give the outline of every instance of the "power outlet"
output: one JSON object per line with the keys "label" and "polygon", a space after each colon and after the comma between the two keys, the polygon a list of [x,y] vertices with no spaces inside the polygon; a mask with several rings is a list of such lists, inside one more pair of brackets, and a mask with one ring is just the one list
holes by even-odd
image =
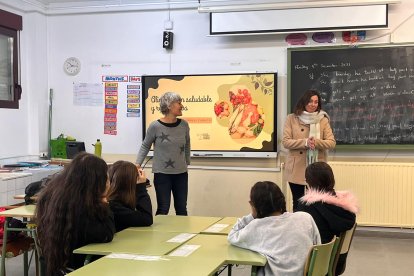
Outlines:
{"label": "power outlet", "polygon": [[48,155],[47,152],[40,152],[39,155],[40,158],[47,158]]}

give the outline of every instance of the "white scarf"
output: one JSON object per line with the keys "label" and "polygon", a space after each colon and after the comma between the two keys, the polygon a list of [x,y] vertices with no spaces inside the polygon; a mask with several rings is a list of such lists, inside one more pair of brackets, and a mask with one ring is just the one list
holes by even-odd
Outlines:
{"label": "white scarf", "polygon": [[[303,111],[301,115],[299,117],[300,121],[304,123],[305,124],[309,124],[310,126],[309,137],[313,137],[317,139],[320,139],[320,120],[325,117],[327,117],[329,121],[330,120],[329,116],[325,111],[321,110],[318,112],[314,112],[310,113],[306,111]],[[314,150],[308,149],[307,152],[307,156],[306,160],[307,165],[311,164],[317,161],[318,159],[318,150]]]}

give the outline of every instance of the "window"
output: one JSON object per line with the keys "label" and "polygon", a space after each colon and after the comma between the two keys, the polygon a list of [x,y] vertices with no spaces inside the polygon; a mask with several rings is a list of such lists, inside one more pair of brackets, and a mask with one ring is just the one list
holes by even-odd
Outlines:
{"label": "window", "polygon": [[20,57],[19,48],[19,31],[22,30],[22,17],[2,10],[0,10],[0,108],[13,108],[17,109],[19,106],[19,101],[21,97],[21,91],[19,71],[19,61]]}

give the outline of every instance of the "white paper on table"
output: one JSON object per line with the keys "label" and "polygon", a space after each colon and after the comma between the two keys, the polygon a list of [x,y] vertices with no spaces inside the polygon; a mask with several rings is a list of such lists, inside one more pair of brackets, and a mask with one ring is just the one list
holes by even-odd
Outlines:
{"label": "white paper on table", "polygon": [[183,245],[174,251],[169,254],[169,256],[188,256],[191,254],[201,246],[202,245]]}
{"label": "white paper on table", "polygon": [[140,255],[131,254],[119,253],[113,253],[108,255],[107,254],[106,258],[124,259],[135,260],[154,261],[163,260],[168,260],[160,256],[156,256]]}
{"label": "white paper on table", "polygon": [[167,241],[167,242],[176,243],[182,243],[190,239],[196,235],[197,234],[184,233],[182,233],[168,240]]}
{"label": "white paper on table", "polygon": [[230,225],[228,224],[215,224],[211,226],[202,232],[209,232],[216,233],[220,232],[224,229]]}

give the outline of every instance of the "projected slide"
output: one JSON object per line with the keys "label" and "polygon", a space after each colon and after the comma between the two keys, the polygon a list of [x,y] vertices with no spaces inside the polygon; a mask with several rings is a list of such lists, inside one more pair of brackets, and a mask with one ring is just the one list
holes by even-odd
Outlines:
{"label": "projected slide", "polygon": [[227,151],[240,152],[276,152],[275,138],[276,90],[276,74],[272,73],[262,74],[249,74],[203,75],[174,76],[143,76],[144,110],[143,126],[148,126],[150,122],[158,119],[163,116],[159,111],[159,97],[164,93],[170,91],[180,94],[183,99],[184,110],[182,118],[189,122],[190,130],[192,151],[223,152]]}

